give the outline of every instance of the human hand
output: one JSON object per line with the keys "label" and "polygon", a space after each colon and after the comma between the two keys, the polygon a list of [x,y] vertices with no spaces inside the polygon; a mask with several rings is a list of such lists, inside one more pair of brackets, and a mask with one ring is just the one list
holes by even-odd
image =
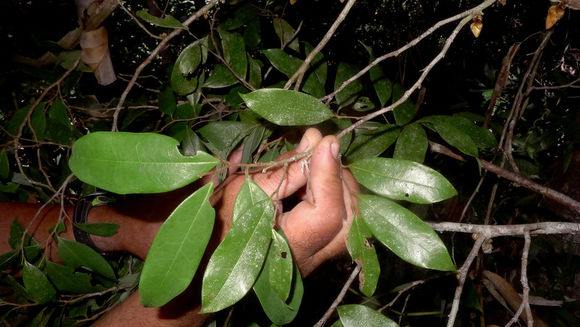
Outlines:
{"label": "human hand", "polygon": [[[278,213],[277,223],[283,230],[287,237],[295,259],[302,274],[306,276],[322,263],[343,251],[350,224],[356,208],[355,194],[360,190],[349,170],[341,169],[338,157],[340,144],[335,136],[327,136],[323,138],[319,131],[313,128],[306,131],[300,143],[295,149],[280,156],[277,160],[283,160],[305,151],[314,150],[309,162],[309,169],[304,169],[301,160],[288,164],[285,174],[283,166],[264,173],[257,173],[249,175],[269,196],[278,190],[273,200],[280,200],[293,196],[300,196],[301,201],[289,211]],[[227,179],[224,184],[212,197],[211,202],[216,210],[217,226],[221,226],[220,240],[224,238],[231,224],[231,218],[235,199],[246,177],[242,175],[234,175]]]}

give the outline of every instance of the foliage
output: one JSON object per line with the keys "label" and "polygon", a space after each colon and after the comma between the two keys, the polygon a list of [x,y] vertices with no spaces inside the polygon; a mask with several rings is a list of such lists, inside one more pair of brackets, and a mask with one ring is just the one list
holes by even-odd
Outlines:
{"label": "foliage", "polygon": [[[242,163],[260,170],[284,165],[274,159],[294,146],[296,129],[312,125],[341,136],[341,151],[346,165],[366,191],[359,196],[359,208],[346,242],[353,261],[362,266],[358,292],[348,296],[355,303],[339,306],[337,326],[396,326],[396,318],[414,319],[397,309],[380,310],[389,291],[400,292],[409,280],[406,272],[427,283],[432,279],[445,280],[456,267],[448,249],[454,245],[438,235],[424,220],[430,210],[443,215],[450,202],[433,205],[456,196],[466,202],[480,175],[480,158],[493,161],[508,113],[527,59],[515,63],[504,96],[492,104],[492,121],[485,120],[495,75],[491,70],[500,70],[498,61],[457,58],[459,52],[469,58],[469,48],[492,44],[491,37],[501,38],[502,33],[486,34],[487,22],[477,42],[464,30],[456,50],[433,76],[423,82],[430,95],[407,97],[405,91],[434,54],[439,52],[444,41],[437,30],[428,45],[372,67],[370,71],[335,94],[330,100],[324,98],[395,44],[403,45],[437,21],[427,19],[429,10],[446,17],[481,3],[470,0],[447,8],[443,3],[430,7],[419,2],[380,1],[376,3],[362,1],[328,47],[312,59],[296,92],[283,86],[301,66],[342,6],[337,1],[328,8],[302,1],[286,13],[286,1],[226,4],[208,14],[210,22],[183,26],[184,17],[198,9],[189,2],[171,1],[162,18],[151,14],[134,2],[125,5],[162,37],[175,30],[188,29],[147,71],[155,78],[141,79],[119,111],[118,132],[110,132],[113,112],[104,102],[118,102],[119,88],[93,92],[92,76],[78,69],[65,78],[57,90],[37,103],[35,89],[62,76],[64,69],[34,70],[17,92],[22,102],[2,113],[0,121],[7,146],[0,154],[0,200],[26,200],[32,193],[41,201],[49,201],[54,193],[67,198],[99,189],[121,194],[160,193],[182,188],[215,170],[221,182],[229,165],[227,159],[234,149],[243,145]],[[212,313],[253,301],[253,292],[270,322],[279,325],[305,322],[299,318],[308,291],[292,258],[289,246],[281,232],[273,227],[276,215],[271,198],[249,177],[236,198],[230,231],[211,256],[204,271],[197,272],[213,229],[215,212],[207,200],[213,191],[213,183],[204,185],[174,209],[159,231],[144,263],[132,257],[105,258],[87,246],[54,236],[63,265],[46,260],[37,242],[16,222],[12,226],[10,244],[13,250],[1,256],[2,280],[11,290],[2,310],[3,320],[27,313],[36,325],[72,325],[90,322],[126,296],[138,285],[143,306],[162,306],[185,290],[196,273],[203,275],[201,312]],[[533,95],[512,144],[522,176],[540,176],[554,157],[570,162],[577,136],[570,118],[574,114],[557,102],[571,103],[569,95]],[[387,41],[365,39],[340,53],[345,35],[366,29],[372,36],[380,29],[393,29],[386,22],[366,23],[370,13],[405,13],[404,33],[387,32]],[[500,187],[506,203],[496,208],[494,219],[502,224],[514,218],[510,208],[533,202],[533,196],[503,182]],[[418,290],[426,295],[412,307],[428,316],[445,316],[440,304],[453,299],[443,287],[437,290]],[[143,58],[122,59],[132,48],[114,43],[115,38],[130,39],[119,27],[111,45],[114,59],[123,72],[132,74]],[[441,142],[468,157],[468,164],[452,163],[427,153],[429,142]],[[550,70],[550,61],[539,72],[545,85],[570,80],[571,71]],[[475,200],[467,216],[479,223],[486,214],[484,200]],[[404,98],[402,104],[371,121],[364,117]],[[526,12],[519,3],[508,8],[485,8],[493,15],[504,15],[501,10]],[[116,18],[115,24],[144,35],[129,19]],[[151,40],[138,40],[135,53],[151,51]],[[446,81],[451,74],[469,75],[465,82]],[[300,17],[305,18],[305,29],[317,32],[312,35],[298,29]],[[512,21],[494,18],[499,22],[522,33]],[[553,55],[571,56],[563,47],[553,49]],[[527,216],[518,212],[516,218],[527,223]],[[88,232],[102,235],[97,227]],[[71,172],[78,180],[68,182]],[[458,246],[460,255],[469,252]],[[251,317],[254,322],[265,318]]]}

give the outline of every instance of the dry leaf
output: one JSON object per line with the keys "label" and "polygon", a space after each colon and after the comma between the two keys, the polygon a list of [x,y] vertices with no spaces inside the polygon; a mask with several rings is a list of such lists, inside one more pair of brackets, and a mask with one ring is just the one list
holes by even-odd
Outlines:
{"label": "dry leaf", "polygon": [[470,24],[470,28],[475,38],[478,38],[480,34],[483,27],[482,18],[482,16],[480,15],[476,15],[473,17],[473,21],[471,25]]}
{"label": "dry leaf", "polygon": [[549,8],[548,13],[546,19],[546,29],[549,29],[555,25],[557,21],[558,21],[563,17],[564,13],[564,8],[560,7],[560,5],[554,5]]}
{"label": "dry leaf", "polygon": [[91,68],[97,79],[99,84],[103,85],[107,85],[112,83],[117,79],[113,68],[108,45],[108,39],[106,27],[101,27],[91,31],[83,31],[81,35],[80,43],[82,51],[81,52],[81,60]]}

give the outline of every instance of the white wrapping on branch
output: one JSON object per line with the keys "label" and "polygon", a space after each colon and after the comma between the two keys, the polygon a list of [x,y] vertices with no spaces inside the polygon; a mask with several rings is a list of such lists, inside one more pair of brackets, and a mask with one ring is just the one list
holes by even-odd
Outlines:
{"label": "white wrapping on branch", "polygon": [[81,35],[80,43],[82,51],[81,54],[81,58],[82,62],[89,66],[94,73],[100,85],[108,85],[114,82],[116,78],[110,55],[108,44],[108,37],[106,28],[102,26],[100,28],[90,31],[83,31]]}

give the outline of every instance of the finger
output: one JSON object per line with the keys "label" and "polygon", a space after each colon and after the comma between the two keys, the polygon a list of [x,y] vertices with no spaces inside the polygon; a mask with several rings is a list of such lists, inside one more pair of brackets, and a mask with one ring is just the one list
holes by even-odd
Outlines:
{"label": "finger", "polygon": [[[304,169],[303,160],[300,160],[289,163],[286,168],[282,167],[276,168],[263,174],[260,173],[253,176],[254,181],[270,196],[277,190],[277,199],[284,199],[295,192],[306,184],[308,172]],[[278,157],[276,161],[284,160],[296,155],[313,149],[319,142],[322,138],[321,134],[317,129],[311,128],[305,132],[299,145],[294,149]]]}

